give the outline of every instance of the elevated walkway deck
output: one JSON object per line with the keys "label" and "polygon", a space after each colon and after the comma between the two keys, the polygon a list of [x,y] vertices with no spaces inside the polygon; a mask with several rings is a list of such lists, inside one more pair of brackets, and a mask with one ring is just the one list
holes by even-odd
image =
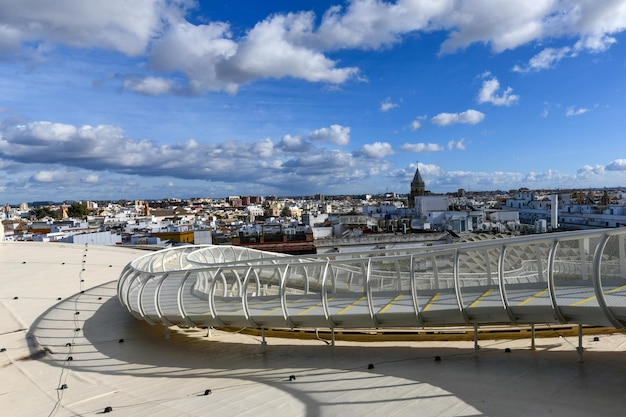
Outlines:
{"label": "elevated walkway deck", "polygon": [[118,282],[118,297],[131,314],[150,323],[188,327],[210,327],[297,328],[304,327],[338,329],[420,327],[499,324],[579,324],[622,328],[626,322],[626,229],[604,229],[519,237],[425,248],[316,255],[291,256],[238,247],[218,246],[189,246],[163,250],[140,257],[126,266]]}

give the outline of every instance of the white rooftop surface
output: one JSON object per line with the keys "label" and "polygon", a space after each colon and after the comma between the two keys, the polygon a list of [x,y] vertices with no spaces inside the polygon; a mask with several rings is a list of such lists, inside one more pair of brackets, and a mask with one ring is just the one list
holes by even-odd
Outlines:
{"label": "white rooftop surface", "polygon": [[612,335],[584,336],[584,361],[579,364],[575,336],[536,339],[536,350],[530,350],[530,340],[480,340],[480,352],[475,355],[472,342],[337,342],[334,347],[317,340],[267,338],[267,348],[262,350],[259,337],[215,330],[206,338],[206,330],[184,330],[172,328],[168,338],[163,326],[151,326],[132,317],[116,299],[116,281],[124,265],[145,252],[127,249],[77,245],[22,243],[0,243],[0,349],[0,415],[5,416],[86,416],[103,414],[107,406],[115,416],[382,416],[623,416],[626,412],[626,335],[617,332]]}

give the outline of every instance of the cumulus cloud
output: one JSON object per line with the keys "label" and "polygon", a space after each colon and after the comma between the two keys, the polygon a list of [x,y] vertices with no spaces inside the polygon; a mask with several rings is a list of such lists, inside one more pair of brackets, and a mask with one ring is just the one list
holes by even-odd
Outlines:
{"label": "cumulus cloud", "polygon": [[500,86],[499,82],[496,77],[492,77],[483,81],[482,86],[478,94],[477,100],[479,104],[486,103],[491,103],[497,106],[510,106],[518,102],[519,98],[519,95],[512,94],[512,88],[508,87],[499,94]]}
{"label": "cumulus cloud", "polygon": [[67,176],[66,172],[58,171],[39,171],[32,175],[31,180],[35,182],[44,183],[50,183],[59,181],[63,181]]}
{"label": "cumulus cloud", "polygon": [[620,1],[597,2],[583,1],[574,1],[566,3],[555,4],[553,12],[546,17],[543,27],[543,36],[536,40],[563,37],[573,37],[578,38],[573,45],[556,48],[552,47],[547,47],[531,58],[527,64],[514,66],[513,70],[519,72],[537,71],[554,67],[560,61],[565,58],[573,58],[584,52],[593,53],[600,53],[605,51],[617,42],[613,35],[626,30],[626,4]]}
{"label": "cumulus cloud", "polygon": [[398,107],[398,104],[391,101],[391,98],[387,97],[381,104],[380,107],[380,111],[382,112],[386,112],[393,109],[394,108]]}
{"label": "cumulus cloud", "polygon": [[109,0],[105,2],[86,2],[79,0],[68,0],[61,2],[43,2],[36,0],[22,0],[18,2],[3,0],[0,4],[0,31],[9,36],[0,43],[0,47],[15,47],[24,42],[56,42],[78,47],[111,49],[130,55],[138,55],[145,52],[151,40],[161,32],[167,20],[180,18],[186,11],[183,2],[171,2],[160,0],[134,2],[131,8],[126,0]]}
{"label": "cumulus cloud", "polygon": [[98,183],[100,179],[99,175],[95,174],[89,174],[84,177],[83,181],[87,183],[92,184]]}
{"label": "cumulus cloud", "polygon": [[370,158],[375,158],[377,159],[385,157],[394,153],[391,145],[387,142],[375,142],[375,143],[363,145],[360,151],[365,155]]}
{"label": "cumulus cloud", "polygon": [[415,163],[417,164],[410,163],[407,167],[391,171],[387,175],[389,177],[401,183],[410,184],[417,169],[419,168],[420,173],[426,183],[427,188],[434,184],[437,178],[445,174],[445,171],[440,167],[434,164]]}
{"label": "cumulus cloud", "polygon": [[626,171],[626,159],[617,159],[609,163],[605,168],[606,170],[615,171]]}
{"label": "cumulus cloud", "polygon": [[417,166],[429,190],[446,190],[462,188],[477,190],[511,189],[524,187],[543,188],[557,188],[564,185],[570,185],[579,182],[582,178],[561,173],[555,170],[547,170],[543,172],[534,172],[526,173],[510,171],[468,171],[454,170],[448,171],[437,165],[417,163],[419,164],[410,164],[407,168],[388,172],[389,177],[400,182],[410,182]]}
{"label": "cumulus cloud", "polygon": [[441,113],[435,116],[431,120],[431,122],[437,125],[442,126],[446,126],[459,123],[468,124],[473,125],[479,123],[484,119],[485,115],[477,110],[470,109],[460,113]]}
{"label": "cumulus cloud", "polygon": [[592,165],[586,165],[576,171],[576,178],[581,179],[589,179],[595,177],[595,176],[604,174],[605,170],[605,167],[600,165],[590,166]]}
{"label": "cumulus cloud", "polygon": [[[418,167],[428,190],[439,192],[461,188],[476,190],[492,190],[499,189],[506,190],[527,187],[533,189],[543,188],[547,189],[566,188],[595,187],[599,184],[606,183],[607,179],[619,182],[624,180],[626,171],[626,159],[618,159],[605,166],[588,164],[580,168],[574,173],[566,173],[553,169],[547,169],[543,171],[520,172],[512,171],[473,171],[447,170],[435,164],[410,164],[405,168],[390,170],[386,175],[390,180],[402,184],[409,183],[413,177],[416,168]],[[610,170],[617,171],[611,174]]]}
{"label": "cumulus cloud", "polygon": [[[0,161],[20,166],[45,167],[27,179],[31,184],[54,183],[61,184],[64,179],[77,176],[67,172],[73,169],[86,170],[87,174],[79,174],[83,183],[101,183],[98,172],[106,172],[108,178],[112,175],[134,175],[148,177],[169,177],[188,180],[201,180],[226,183],[263,184],[277,188],[292,189],[298,185],[312,187],[321,181],[332,186],[342,181],[351,181],[368,176],[376,170],[388,169],[375,160],[394,153],[389,143],[377,143],[365,146],[362,150],[354,153],[329,150],[315,147],[314,143],[293,135],[284,135],[277,143],[269,137],[250,143],[230,140],[206,144],[193,139],[166,145],[147,140],[137,140],[126,136],[120,128],[108,125],[90,126],[78,126],[43,121],[0,127]],[[347,143],[349,128],[336,125],[316,130],[310,134],[323,143]],[[358,166],[359,174],[354,173]]]}
{"label": "cumulus cloud", "polygon": [[447,150],[449,151],[454,150],[464,150],[465,148],[464,139],[460,139],[459,141],[450,140],[445,147],[438,144],[432,143],[406,143],[401,146],[401,150],[408,152],[422,153],[439,152]]}
{"label": "cumulus cloud", "polygon": [[424,115],[416,117],[411,123],[410,126],[411,131],[415,131],[420,129],[424,126],[422,126],[422,121],[426,119],[428,117],[425,115]]}
{"label": "cumulus cloud", "polygon": [[452,140],[448,142],[447,147],[448,150],[455,150],[453,149],[460,150],[465,150],[466,148],[465,144],[464,143],[464,139],[459,139],[461,140],[457,141]]}
{"label": "cumulus cloud", "polygon": [[337,145],[344,146],[350,143],[350,127],[346,127],[339,125],[332,125],[328,128],[322,128],[314,131],[309,134],[309,139],[316,142],[323,142],[332,143]]}
{"label": "cumulus cloud", "polygon": [[342,83],[358,74],[358,69],[353,67],[337,68],[336,62],[326,57],[322,52],[311,47],[303,41],[311,33],[314,16],[312,13],[292,13],[287,15],[274,15],[255,25],[238,45],[235,54],[227,59],[219,61],[216,67],[218,78],[240,84],[260,78],[280,78],[289,77],[298,78],[313,82]]}
{"label": "cumulus cloud", "polygon": [[312,148],[312,144],[310,142],[306,141],[300,136],[293,136],[288,134],[284,135],[278,145],[279,148],[286,152],[304,152],[308,151]]}
{"label": "cumulus cloud", "polygon": [[569,47],[564,47],[560,48],[546,48],[536,55],[531,58],[527,64],[523,65],[516,65],[513,67],[513,71],[522,73],[539,71],[545,69],[553,68],[556,64],[564,58],[574,56],[577,54]]}
{"label": "cumulus cloud", "polygon": [[544,172],[530,172],[525,176],[524,181],[531,183],[545,183],[558,184],[567,181],[571,180],[571,176],[560,172],[556,170],[549,169]]}
{"label": "cumulus cloud", "polygon": [[445,149],[440,145],[432,143],[417,143],[413,144],[409,143],[406,143],[401,146],[401,150],[408,152],[414,152],[418,153],[427,152],[437,152],[442,151]]}
{"label": "cumulus cloud", "polygon": [[[395,1],[353,0],[342,6],[330,6],[320,17],[309,11],[273,14],[234,35],[228,23],[217,21],[194,23],[191,12],[195,2],[187,0],[150,0],[134,2],[131,8],[126,0],[112,0],[104,2],[86,2],[82,0],[66,0],[62,2],[43,2],[36,0],[0,0],[0,52],[60,44],[89,49],[104,48],[132,56],[148,56],[148,69],[160,72],[160,76],[136,75],[137,79],[124,85],[131,90],[143,94],[225,91],[235,93],[241,84],[259,79],[291,77],[312,82],[339,84],[361,77],[357,67],[344,66],[328,56],[339,49],[378,49],[392,46],[412,34],[438,31],[446,37],[440,48],[441,54],[452,53],[476,43],[488,45],[496,53],[533,43],[544,44],[563,39],[573,44],[555,47],[548,45],[527,63],[513,68],[521,72],[550,68],[566,57],[574,57],[582,52],[597,53],[605,51],[616,42],[615,34],[626,30],[626,3],[619,1],[594,2],[586,0],[552,1],[513,0],[501,3],[484,0],[469,2],[399,0]],[[172,87],[180,83],[167,83],[163,78],[177,79],[171,74],[184,75],[186,89]]]}
{"label": "cumulus cloud", "polygon": [[124,89],[136,92],[137,93],[155,96],[175,91],[174,85],[171,80],[159,77],[148,77],[142,78],[128,77],[123,84]]}
{"label": "cumulus cloud", "polygon": [[156,40],[150,52],[148,64],[151,69],[166,73],[182,72],[189,81],[189,89],[193,92],[216,91],[227,91],[233,93],[237,91],[239,85],[233,81],[218,77],[217,66],[223,61],[232,58],[237,50],[237,44],[231,37],[230,27],[227,23],[216,22],[200,25],[196,25],[186,22],[177,22],[161,37]]}
{"label": "cumulus cloud", "polygon": [[581,115],[589,111],[585,108],[578,108],[574,106],[571,106],[566,109],[566,116],[569,117]]}
{"label": "cumulus cloud", "polygon": [[271,139],[267,138],[260,141],[253,145],[252,150],[258,157],[263,158],[268,158],[273,157],[274,145]]}

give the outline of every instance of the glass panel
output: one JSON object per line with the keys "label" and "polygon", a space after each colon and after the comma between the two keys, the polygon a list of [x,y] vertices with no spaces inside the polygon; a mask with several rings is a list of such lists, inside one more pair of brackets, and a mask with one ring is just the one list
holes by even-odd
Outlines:
{"label": "glass panel", "polygon": [[594,291],[592,279],[593,275],[593,261],[594,253],[599,242],[599,238],[584,238],[561,241],[558,244],[555,252],[553,268],[557,304],[565,306],[598,306]]}
{"label": "glass panel", "polygon": [[616,235],[610,237],[602,255],[600,267],[600,277],[605,299],[608,307],[618,307],[622,308],[626,307],[626,235]]}
{"label": "glass panel", "polygon": [[459,284],[462,296],[463,304],[465,308],[482,307],[501,307],[502,303],[500,295],[500,290],[498,282],[498,265],[501,248],[496,247],[488,249],[467,250],[459,253],[458,273],[459,275]]}
{"label": "glass panel", "polygon": [[548,290],[548,257],[551,246],[550,240],[538,243],[518,245],[510,245],[506,247],[502,266],[504,278],[505,289],[510,308],[535,305],[552,306]]}

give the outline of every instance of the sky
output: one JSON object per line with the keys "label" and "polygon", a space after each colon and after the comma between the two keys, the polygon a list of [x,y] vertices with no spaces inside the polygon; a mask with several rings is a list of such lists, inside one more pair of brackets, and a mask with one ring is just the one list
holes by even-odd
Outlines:
{"label": "sky", "polygon": [[0,204],[38,201],[144,199],[270,195],[285,196],[396,193],[408,193],[417,167],[431,192],[543,189],[626,187],[626,0],[404,0],[300,1],[88,0],[0,0]]}

